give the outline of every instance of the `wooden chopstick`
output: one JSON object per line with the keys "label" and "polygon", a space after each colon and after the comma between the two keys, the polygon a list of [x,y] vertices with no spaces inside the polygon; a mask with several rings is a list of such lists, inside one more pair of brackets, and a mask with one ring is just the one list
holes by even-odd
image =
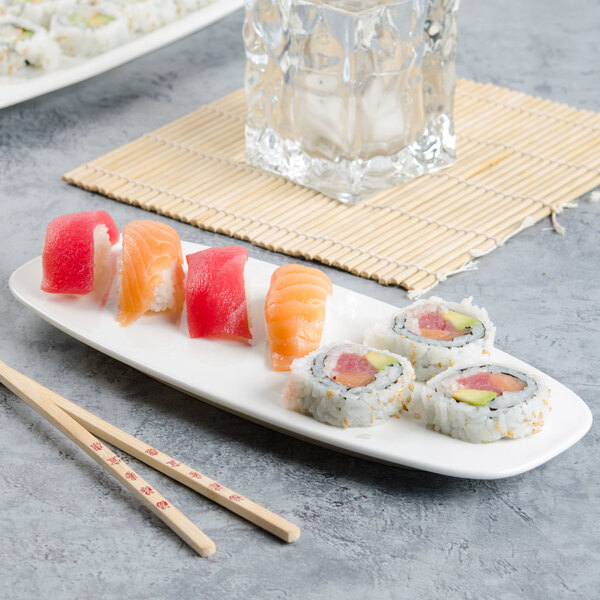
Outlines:
{"label": "wooden chopstick", "polygon": [[100,465],[107,472],[134,494],[148,508],[198,553],[201,557],[208,557],[215,553],[216,547],[213,541],[201,531],[186,517],[136,473],[121,459],[74,419],[63,411],[56,403],[57,398],[62,399],[55,393],[11,368],[0,360],[0,382],[13,392],[75,443]]}
{"label": "wooden chopstick", "polygon": [[58,406],[97,436],[165,474],[289,543],[296,541],[300,535],[300,528],[294,524],[217,482],[196,470],[145,443],[75,404],[59,396],[55,401]]}
{"label": "wooden chopstick", "polygon": [[51,394],[52,401],[66,413],[93,434],[201,494],[289,543],[296,541],[300,535],[300,528],[294,524],[217,482],[207,476],[145,443],[79,406],[42,386],[38,383],[28,379],[29,384],[46,393]]}

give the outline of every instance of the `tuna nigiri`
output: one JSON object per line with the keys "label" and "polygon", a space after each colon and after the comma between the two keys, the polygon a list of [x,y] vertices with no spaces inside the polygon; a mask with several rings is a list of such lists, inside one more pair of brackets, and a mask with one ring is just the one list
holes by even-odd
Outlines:
{"label": "tuna nigiri", "polygon": [[248,249],[236,246],[230,246],[206,249],[187,256],[188,268],[186,292],[187,319],[190,338],[207,337],[238,340],[246,342],[252,339],[249,327],[244,280],[244,268],[248,258]]}
{"label": "tuna nigiri", "polygon": [[318,348],[321,340],[325,318],[327,296],[332,293],[331,281],[324,273],[314,268],[293,264],[289,264],[278,268],[273,274],[265,305],[265,311],[271,355],[272,366],[277,371],[289,370],[293,361],[310,353]]}
{"label": "tuna nigiri", "polygon": [[44,292],[55,293],[85,295],[99,288],[106,292],[113,273],[110,255],[112,246],[119,240],[119,230],[110,215],[104,211],[86,211],[58,216],[48,224],[42,254],[43,276],[41,287]]}
{"label": "tuna nigiri", "polygon": [[160,312],[169,310],[176,314],[180,313],[184,302],[184,274],[182,265],[183,259],[180,238],[173,228],[163,223],[147,220],[131,221],[123,228],[121,285],[119,293],[119,311],[117,319],[124,326],[129,325],[148,311]]}

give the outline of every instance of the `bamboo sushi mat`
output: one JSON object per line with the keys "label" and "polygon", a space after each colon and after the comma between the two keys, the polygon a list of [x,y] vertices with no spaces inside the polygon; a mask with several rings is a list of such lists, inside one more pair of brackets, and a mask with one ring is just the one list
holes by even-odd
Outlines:
{"label": "bamboo sushi mat", "polygon": [[245,240],[268,249],[321,262],[385,284],[399,285],[417,292],[428,289],[451,274],[471,267],[473,259],[501,246],[509,237],[547,216],[553,217],[571,202],[600,184],[600,115],[492,85],[459,80],[456,91],[455,112],[458,162],[452,167],[381,192],[354,206],[344,205],[328,197],[247,165],[244,161],[245,98],[242,89],[64,175],[69,183],[203,228]]}

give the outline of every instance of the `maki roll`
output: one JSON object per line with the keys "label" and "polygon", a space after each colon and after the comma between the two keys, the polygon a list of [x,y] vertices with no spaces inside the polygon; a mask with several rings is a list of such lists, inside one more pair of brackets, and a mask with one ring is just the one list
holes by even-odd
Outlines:
{"label": "maki roll", "polygon": [[495,333],[495,329],[489,318],[486,310],[473,305],[470,297],[459,303],[447,302],[435,296],[413,304],[387,319],[369,328],[365,333],[365,343],[376,348],[388,350],[410,359],[418,380],[422,381],[450,367],[479,361],[492,350]]}
{"label": "maki roll", "polygon": [[180,14],[184,14],[198,10],[208,5],[213,0],[175,0],[175,4],[177,8],[177,12]]}
{"label": "maki roll", "polygon": [[72,56],[85,57],[97,55],[124,43],[129,37],[127,18],[112,6],[102,5],[92,6],[81,4],[75,4],[55,14],[52,18],[50,28],[51,32],[60,45],[64,53]]}
{"label": "maki roll", "polygon": [[103,0],[92,4],[112,5],[115,8],[127,18],[128,28],[133,33],[146,33],[159,28],[175,20],[177,15],[177,10],[173,0]]}
{"label": "maki roll", "polygon": [[550,411],[549,389],[538,377],[507,366],[487,364],[449,370],[429,380],[422,390],[422,400],[426,421],[438,431],[459,439],[475,443],[496,441],[502,438],[517,438],[540,432]]}
{"label": "maki roll", "polygon": [[405,359],[388,352],[381,352],[360,344],[350,343],[338,343],[329,345],[294,361],[284,397],[287,406],[313,416],[318,421],[340,427],[368,426],[386,421],[392,416],[398,417],[412,385],[414,374],[409,362]]}
{"label": "maki roll", "polygon": [[45,69],[51,69],[57,66],[60,59],[60,49],[58,45],[44,29],[27,20],[9,17],[0,17],[0,74],[11,75],[17,70],[27,65]]}
{"label": "maki roll", "polygon": [[73,0],[5,0],[6,14],[23,18],[41,27],[48,28],[52,17],[56,12],[67,8],[73,4]]}

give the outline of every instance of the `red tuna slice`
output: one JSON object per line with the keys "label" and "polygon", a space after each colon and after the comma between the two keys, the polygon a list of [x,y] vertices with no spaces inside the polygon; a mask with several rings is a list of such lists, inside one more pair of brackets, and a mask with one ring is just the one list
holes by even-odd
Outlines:
{"label": "red tuna slice", "polygon": [[332,378],[346,387],[351,388],[368,385],[375,379],[375,375],[379,370],[362,356],[350,353],[342,353],[337,360]]}
{"label": "red tuna slice", "polygon": [[252,339],[249,327],[244,281],[244,268],[248,258],[248,249],[235,246],[212,248],[187,255],[188,271],[186,286],[187,320],[190,337],[195,338],[203,337],[229,339],[247,342]]}
{"label": "red tuna slice", "polygon": [[442,315],[434,311],[421,314],[419,317],[419,327],[421,330],[421,335],[426,338],[447,341],[453,340],[456,336],[460,334],[459,330],[449,321],[445,319]]}
{"label": "red tuna slice", "polygon": [[482,372],[469,376],[460,378],[456,381],[463,389],[473,389],[490,391],[494,392],[499,396],[501,396],[505,390],[499,385],[492,380],[492,374],[488,372]]}
{"label": "red tuna slice", "polygon": [[57,217],[48,224],[42,254],[43,277],[41,288],[44,292],[83,295],[93,291],[95,282],[94,275],[95,256],[94,241],[94,232],[97,226],[106,226],[108,233],[110,244],[114,245],[119,239],[119,231],[113,220],[106,211],[86,211],[78,213],[68,214]]}

